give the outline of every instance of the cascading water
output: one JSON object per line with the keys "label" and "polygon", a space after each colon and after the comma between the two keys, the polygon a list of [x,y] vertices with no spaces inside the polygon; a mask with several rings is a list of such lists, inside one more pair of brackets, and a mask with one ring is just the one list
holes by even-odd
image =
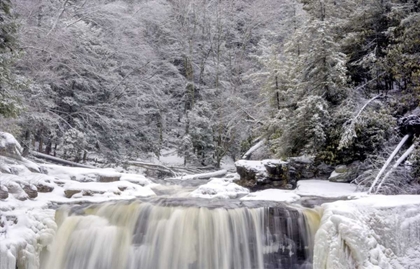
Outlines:
{"label": "cascading water", "polygon": [[145,202],[131,202],[87,207],[71,213],[69,209],[61,209],[57,211],[57,222],[60,226],[55,239],[41,268],[48,269],[172,269],[180,268],[191,269],[248,269],[265,268],[269,269],[280,268],[311,268],[314,231],[319,224],[319,215],[308,209],[302,210],[283,207],[264,207],[252,208],[246,207],[228,208],[216,207],[216,208],[161,205]]}

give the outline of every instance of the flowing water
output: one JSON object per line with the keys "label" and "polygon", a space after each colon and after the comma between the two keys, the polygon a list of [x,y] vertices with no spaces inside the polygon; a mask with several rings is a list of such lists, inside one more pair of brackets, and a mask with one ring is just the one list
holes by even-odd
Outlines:
{"label": "flowing water", "polygon": [[59,226],[55,240],[46,255],[41,268],[49,269],[230,269],[285,268],[289,269],[300,268],[312,268],[313,237],[319,223],[319,216],[314,210],[288,207],[278,204],[247,203],[239,201],[230,202],[226,204],[195,199],[174,199],[162,198],[151,201],[137,201],[62,208],[57,211],[56,220]]}

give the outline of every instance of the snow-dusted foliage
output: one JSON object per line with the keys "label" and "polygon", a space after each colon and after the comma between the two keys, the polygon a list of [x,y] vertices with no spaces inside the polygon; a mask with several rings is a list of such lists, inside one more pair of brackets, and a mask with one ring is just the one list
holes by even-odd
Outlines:
{"label": "snow-dusted foliage", "polygon": [[[78,161],[91,158],[99,154],[117,162],[123,158],[137,158],[151,151],[159,157],[163,148],[184,148],[190,136],[194,158],[184,150],[186,163],[220,164],[221,159],[226,155],[239,156],[239,146],[242,140],[255,135],[250,130],[255,121],[248,121],[250,115],[260,118],[260,110],[253,105],[262,100],[259,95],[259,82],[253,81],[250,75],[260,68],[260,64],[253,59],[259,42],[265,34],[279,32],[271,35],[270,40],[279,40],[282,35],[282,22],[288,18],[277,15],[292,1],[230,1],[226,2],[197,0],[179,1],[156,0],[152,1],[46,1],[12,0],[13,10],[18,16],[20,44],[24,52],[17,66],[18,71],[30,80],[28,90],[23,93],[23,103],[27,108],[20,116],[21,136],[26,148]],[[261,10],[267,15],[261,17]]]}

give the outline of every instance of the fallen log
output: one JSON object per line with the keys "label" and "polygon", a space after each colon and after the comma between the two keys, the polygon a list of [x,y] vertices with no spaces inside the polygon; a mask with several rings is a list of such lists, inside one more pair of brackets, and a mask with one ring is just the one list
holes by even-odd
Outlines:
{"label": "fallen log", "polygon": [[41,153],[33,151],[30,154],[35,157],[44,159],[55,163],[72,166],[75,167],[89,168],[93,169],[97,167],[86,165],[70,161],[66,160],[56,157]]}

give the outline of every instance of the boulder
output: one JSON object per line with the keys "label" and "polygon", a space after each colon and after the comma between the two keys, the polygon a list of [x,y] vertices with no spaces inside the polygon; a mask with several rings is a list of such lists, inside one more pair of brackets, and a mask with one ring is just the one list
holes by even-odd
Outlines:
{"label": "boulder", "polygon": [[333,171],[330,176],[329,179],[330,182],[334,182],[347,183],[349,182],[348,175],[347,173],[338,173],[334,171]]}
{"label": "boulder", "polygon": [[252,191],[265,189],[270,188],[284,188],[282,189],[290,188],[290,185],[295,186],[295,181],[290,179],[290,173],[288,163],[280,160],[272,160],[268,160],[258,161],[254,161],[240,160],[235,163],[240,178],[237,183],[242,186],[251,189]]}
{"label": "boulder", "polygon": [[27,184],[29,185],[24,185],[22,188],[26,194],[27,194],[30,199],[33,199],[37,197],[38,195],[38,191],[36,187],[37,186],[30,184],[32,185]]}
{"label": "boulder", "polygon": [[54,186],[51,184],[47,184],[40,182],[36,183],[35,185],[38,190],[38,192],[44,193],[51,192],[54,190]]}
{"label": "boulder", "polygon": [[320,163],[316,168],[316,177],[319,178],[323,178],[327,179],[334,170],[334,167],[330,165],[324,164],[326,163]]}
{"label": "boulder", "polygon": [[5,186],[0,185],[0,200],[4,200],[8,198],[8,196],[9,196],[7,187]]}
{"label": "boulder", "polygon": [[304,156],[300,156],[298,157],[292,157],[288,159],[289,167],[289,168],[291,172],[291,177],[296,180],[303,179],[310,179],[315,177],[316,173],[316,169],[313,163],[313,158],[311,157]]}
{"label": "boulder", "polygon": [[70,198],[75,194],[80,193],[83,191],[79,189],[66,189],[65,191],[64,189],[64,194],[66,198]]}
{"label": "boulder", "polygon": [[22,160],[21,154],[22,150],[22,148],[16,139],[9,133],[4,132],[0,132],[0,155],[13,158],[18,160]]}
{"label": "boulder", "polygon": [[121,175],[98,175],[98,182],[111,182],[120,181]]}
{"label": "boulder", "polygon": [[75,194],[79,194],[80,198],[82,196],[92,196],[95,194],[104,194],[105,192],[106,191],[92,190],[85,189],[83,190],[79,189],[75,188],[76,189],[70,188],[66,189],[65,188],[64,193],[66,198],[72,198]]}
{"label": "boulder", "polygon": [[361,164],[358,160],[348,165],[339,165],[335,167],[334,171],[333,171],[328,179],[332,182],[344,182],[348,183],[354,180],[358,176],[360,172],[359,172]]}
{"label": "boulder", "polygon": [[398,129],[402,134],[407,135],[405,134],[410,134],[419,136],[420,134],[420,116],[416,115],[408,115],[410,116],[403,117],[399,119],[398,119],[397,123],[398,125]]}
{"label": "boulder", "polygon": [[16,199],[23,201],[28,199],[29,197],[28,195],[22,188],[19,184],[10,180],[5,183],[9,193],[13,195]]}
{"label": "boulder", "polygon": [[262,162],[260,161],[252,161],[240,160],[235,163],[236,168],[237,172],[240,176],[240,180],[253,181],[263,181],[266,177],[266,170]]}
{"label": "boulder", "polygon": [[348,168],[346,165],[340,165],[336,166],[336,167],[334,171],[337,173],[347,173],[349,169]]}

